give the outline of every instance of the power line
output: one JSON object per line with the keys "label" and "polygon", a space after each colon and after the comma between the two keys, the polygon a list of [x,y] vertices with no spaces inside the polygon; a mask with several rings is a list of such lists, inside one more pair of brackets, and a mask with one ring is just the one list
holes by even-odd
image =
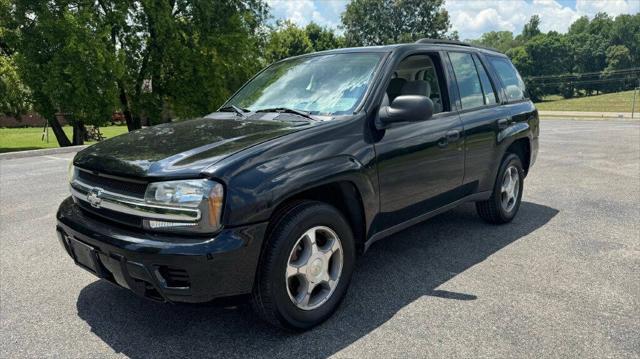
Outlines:
{"label": "power line", "polygon": [[583,73],[567,74],[545,75],[524,77],[527,80],[534,80],[551,78],[574,77],[578,77],[596,75],[607,75],[612,74],[627,73],[640,72],[640,67],[634,67],[630,68],[609,71],[587,72]]}
{"label": "power line", "polygon": [[632,78],[615,78],[613,79],[596,79],[590,80],[568,81],[557,82],[545,83],[541,83],[536,86],[550,86],[566,84],[573,85],[583,85],[588,84],[605,83],[609,82],[609,83],[629,81],[636,81]]}

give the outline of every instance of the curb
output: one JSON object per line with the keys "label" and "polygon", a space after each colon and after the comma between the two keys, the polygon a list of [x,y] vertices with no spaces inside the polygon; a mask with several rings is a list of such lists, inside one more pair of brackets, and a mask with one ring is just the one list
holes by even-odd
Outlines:
{"label": "curb", "polygon": [[[576,118],[588,118],[611,119],[618,119],[622,120],[627,119],[634,119],[632,112],[604,112],[582,111],[558,111],[554,110],[550,111],[540,110],[538,115],[541,117],[553,117]],[[635,118],[639,118],[637,112]]]}
{"label": "curb", "polygon": [[47,155],[67,153],[71,153],[79,151],[87,147],[87,145],[79,145],[77,146],[70,146],[58,148],[43,149],[37,150],[32,150],[12,152],[4,153],[0,154],[0,160],[4,160],[22,158],[33,157]]}
{"label": "curb", "polygon": [[585,121],[614,121],[629,122],[640,121],[640,118],[627,118],[605,117],[588,117],[566,116],[557,116],[541,115],[538,117],[542,120],[562,120]]}

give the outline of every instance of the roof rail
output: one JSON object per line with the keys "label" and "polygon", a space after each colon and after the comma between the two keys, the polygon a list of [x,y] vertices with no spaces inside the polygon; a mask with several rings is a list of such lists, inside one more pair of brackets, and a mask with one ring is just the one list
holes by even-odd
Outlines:
{"label": "roof rail", "polygon": [[499,53],[503,53],[502,52],[494,48],[479,45],[475,45],[459,41],[454,40],[432,39],[427,38],[423,38],[416,41],[415,43],[422,44],[444,44],[471,47],[483,49]]}
{"label": "roof rail", "polygon": [[472,45],[462,42],[454,40],[438,39],[423,38],[418,40],[414,43],[433,44],[444,44],[455,45],[471,47]]}

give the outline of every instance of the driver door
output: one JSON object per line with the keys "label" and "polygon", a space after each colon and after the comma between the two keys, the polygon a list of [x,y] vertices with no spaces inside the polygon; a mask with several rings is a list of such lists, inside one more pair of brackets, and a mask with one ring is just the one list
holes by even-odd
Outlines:
{"label": "driver door", "polygon": [[429,53],[410,56],[399,62],[386,93],[391,103],[396,96],[407,95],[426,95],[434,101],[434,114],[431,119],[418,122],[405,122],[397,123],[386,129],[380,141],[375,144],[379,182],[382,227],[386,228],[399,224],[452,202],[467,194],[462,189],[464,170],[464,150],[462,134],[462,124],[457,113],[451,109],[447,87],[447,76],[439,53]]}

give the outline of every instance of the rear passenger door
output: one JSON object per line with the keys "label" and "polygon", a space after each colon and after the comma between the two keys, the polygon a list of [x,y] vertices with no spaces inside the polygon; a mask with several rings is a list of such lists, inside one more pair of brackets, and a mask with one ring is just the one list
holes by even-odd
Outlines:
{"label": "rear passenger door", "polygon": [[497,148],[497,137],[499,129],[499,121],[503,116],[499,107],[500,99],[497,92],[498,87],[488,74],[486,66],[476,52],[450,51],[448,55],[454,74],[459,96],[458,101],[460,119],[462,123],[465,140],[465,173],[463,183],[473,187],[475,191],[484,191],[493,187],[493,169]]}

